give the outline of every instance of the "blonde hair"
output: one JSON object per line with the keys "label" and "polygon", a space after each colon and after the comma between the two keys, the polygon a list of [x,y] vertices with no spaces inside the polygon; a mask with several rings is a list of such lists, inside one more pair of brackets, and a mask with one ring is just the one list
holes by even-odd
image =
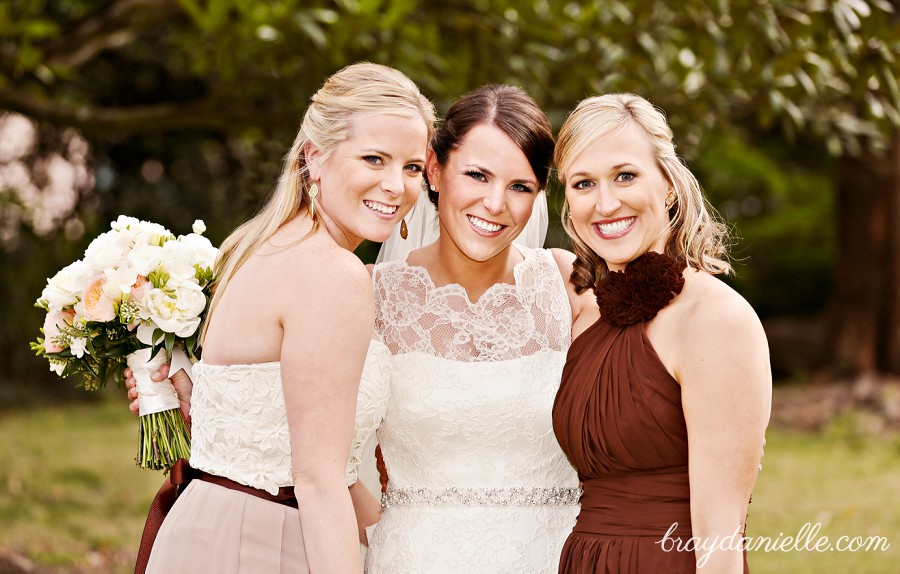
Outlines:
{"label": "blonde hair", "polygon": [[[560,128],[555,153],[555,163],[560,181],[565,185],[565,172],[574,160],[599,138],[634,122],[645,132],[655,151],[657,165],[676,194],[676,201],[669,211],[668,240],[664,251],[669,255],[682,258],[688,266],[714,274],[727,274],[733,271],[727,259],[728,240],[726,227],[704,196],[699,182],[676,153],[671,129],[667,123],[663,112],[642,97],[632,94],[607,94],[582,100]],[[578,293],[592,287],[609,272],[607,265],[577,234],[572,224],[567,200],[562,209],[563,226],[573,242],[576,258],[571,279]]]}
{"label": "blonde hair", "polygon": [[[312,97],[292,146],[286,155],[277,185],[269,199],[260,212],[229,235],[221,245],[216,263],[216,274],[208,317],[211,315],[220,299],[225,286],[256,249],[272,237],[278,229],[302,212],[308,213],[310,201],[308,194],[311,183],[305,156],[305,147],[312,143],[324,159],[342,142],[348,139],[353,116],[360,113],[389,114],[407,117],[420,117],[426,123],[428,142],[433,135],[435,118],[434,106],[420,91],[414,82],[398,70],[374,63],[362,62],[345,67],[328,78],[323,85]],[[318,227],[318,221],[313,217],[313,224],[310,234]],[[203,328],[204,336],[208,319]]]}

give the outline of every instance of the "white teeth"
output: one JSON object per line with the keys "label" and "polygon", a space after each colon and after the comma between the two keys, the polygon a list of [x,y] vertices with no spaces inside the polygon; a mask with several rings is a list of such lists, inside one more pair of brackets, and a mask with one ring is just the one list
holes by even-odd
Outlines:
{"label": "white teeth", "polygon": [[477,228],[487,232],[496,232],[502,229],[504,226],[499,224],[491,223],[482,219],[478,218],[474,216],[468,216],[471,223]]}
{"label": "white teeth", "polygon": [[635,218],[628,218],[605,224],[596,224],[596,226],[602,234],[607,235],[615,234],[624,230],[630,226],[633,222]]}
{"label": "white teeth", "polygon": [[379,203],[367,200],[363,200],[364,204],[371,209],[386,214],[390,215],[394,214],[398,210],[398,206],[392,206]]}

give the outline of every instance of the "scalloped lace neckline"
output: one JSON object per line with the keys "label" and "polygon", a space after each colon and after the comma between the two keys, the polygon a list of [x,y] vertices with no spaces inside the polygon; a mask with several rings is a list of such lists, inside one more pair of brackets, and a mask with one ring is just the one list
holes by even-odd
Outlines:
{"label": "scalloped lace neckline", "polygon": [[523,259],[514,265],[513,270],[514,283],[495,283],[488,287],[475,302],[470,300],[468,293],[460,283],[449,283],[440,286],[436,286],[425,266],[411,265],[407,262],[408,255],[397,261],[420,277],[425,286],[427,296],[431,297],[444,292],[461,295],[472,309],[481,306],[497,294],[510,291],[517,292],[521,280],[521,276],[526,264],[535,259],[534,255],[538,250],[530,248],[527,252],[521,247],[512,243],[512,247],[522,255]]}

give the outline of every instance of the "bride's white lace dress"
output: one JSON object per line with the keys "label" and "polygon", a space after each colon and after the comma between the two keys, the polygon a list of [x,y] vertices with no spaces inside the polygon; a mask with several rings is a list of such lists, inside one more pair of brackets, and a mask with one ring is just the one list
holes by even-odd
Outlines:
{"label": "bride's white lace dress", "polygon": [[359,396],[356,437],[347,482],[354,481],[352,468],[367,437],[376,428],[389,477],[382,517],[370,536],[366,565],[369,574],[442,573],[556,573],[561,548],[576,519],[579,492],[577,475],[558,446],[552,428],[551,411],[570,340],[570,308],[562,279],[550,251],[519,248],[526,257],[514,270],[516,285],[494,285],[474,304],[460,285],[435,287],[425,269],[397,261],[375,267],[376,328],[391,355],[390,378],[364,380]]}

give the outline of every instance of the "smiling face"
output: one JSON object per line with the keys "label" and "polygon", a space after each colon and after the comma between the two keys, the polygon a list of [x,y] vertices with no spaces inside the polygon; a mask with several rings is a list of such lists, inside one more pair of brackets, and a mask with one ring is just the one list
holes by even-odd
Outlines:
{"label": "smiling face", "polygon": [[438,190],[438,211],[440,219],[442,240],[446,237],[461,254],[473,261],[486,261],[506,250],[527,224],[539,187],[538,180],[524,153],[501,129],[481,123],[470,130],[457,148],[450,152],[445,165],[439,165],[433,153],[429,157],[429,180]]}
{"label": "smiling face", "polygon": [[629,122],[621,129],[605,134],[594,141],[567,166],[565,175],[565,192],[574,229],[580,238],[614,271],[624,269],[625,265],[649,250],[664,252],[669,220],[664,201],[671,187],[658,166],[654,148],[647,134],[635,122]]}
{"label": "smiling face", "polygon": [[349,137],[337,145],[329,155],[324,156],[313,146],[307,147],[306,156],[311,180],[318,183],[319,193],[316,199],[316,212],[336,239],[352,250],[364,239],[378,242],[385,241],[395,227],[415,203],[421,190],[427,143],[427,127],[423,119],[389,114],[360,114],[352,118]]}

